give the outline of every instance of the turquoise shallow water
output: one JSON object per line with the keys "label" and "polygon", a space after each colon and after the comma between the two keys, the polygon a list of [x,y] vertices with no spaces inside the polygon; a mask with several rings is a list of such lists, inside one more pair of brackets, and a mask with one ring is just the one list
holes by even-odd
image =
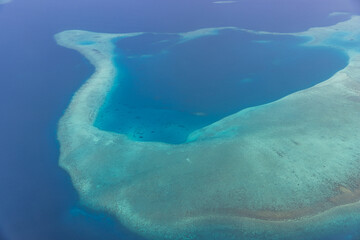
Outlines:
{"label": "turquoise shallow water", "polygon": [[[119,222],[110,222],[102,217],[96,218],[91,210],[83,208],[68,175],[58,165],[59,146],[56,140],[56,132],[59,119],[68,105],[72,96],[93,72],[93,67],[76,52],[60,47],[54,42],[53,35],[61,31],[71,29],[81,29],[100,32],[112,32],[117,33],[141,31],[172,32],[186,31],[203,27],[226,26],[235,26],[259,30],[287,32],[305,31],[308,27],[331,25],[349,16],[343,15],[327,17],[329,13],[339,10],[360,14],[359,2],[353,0],[328,0],[325,5],[322,0],[242,0],[235,4],[214,4],[205,0],[164,1],[152,0],[133,0],[73,1],[13,0],[10,4],[0,5],[1,52],[0,61],[1,107],[4,114],[0,125],[2,130],[0,172],[1,177],[0,186],[0,239],[9,240],[17,239],[36,240],[92,240],[145,239],[129,233],[119,226]],[[352,229],[334,229],[337,233],[344,232],[331,237],[330,231],[325,240],[353,239],[346,235],[355,231],[359,237],[357,226]],[[71,210],[78,207],[82,208],[82,212]]]}
{"label": "turquoise shallow water", "polygon": [[359,52],[360,50],[360,35],[358,35],[358,34],[354,36],[353,33],[349,32],[339,32],[341,33],[336,33],[333,37],[333,38],[328,39],[326,42],[331,45],[336,45],[345,49],[349,49],[350,50]]}
{"label": "turquoise shallow water", "polygon": [[307,39],[298,37],[288,36],[259,35],[233,30],[222,30],[218,35],[206,36],[193,40],[182,42],[177,34],[148,34],[117,41],[116,62],[120,73],[117,82],[98,116],[95,126],[107,131],[111,131],[126,134],[129,138],[140,141],[160,141],[170,143],[181,143],[186,141],[188,135],[195,130],[201,128],[227,116],[246,108],[268,103],[281,98],[291,93],[310,87],[327,79],[347,65],[348,58],[342,51],[331,48],[305,46]]}
{"label": "turquoise shallow water", "polygon": [[[232,31],[228,30],[217,36],[211,36],[185,41],[172,34],[169,40],[166,35],[148,34],[119,42],[115,65],[112,45],[115,37],[120,36],[80,31],[67,31],[56,36],[60,45],[77,49],[93,62],[98,71],[75,96],[69,109],[60,124],[60,141],[65,146],[60,163],[75,178],[74,185],[91,207],[112,212],[127,226],[139,229],[147,237],[155,239],[188,239],[188,232],[196,234],[190,239],[303,239],[298,236],[307,234],[312,239],[336,228],[342,228],[346,222],[354,227],[358,222],[356,210],[358,194],[358,164],[360,131],[356,127],[360,118],[357,75],[359,56],[342,44],[328,44],[332,41],[348,42],[350,37],[356,38],[356,34],[340,36],[331,33],[356,32],[360,23],[360,17],[354,17],[349,21],[326,28],[316,28],[293,35],[314,37],[309,44],[306,39],[278,36],[273,38],[247,38],[248,32],[233,42],[232,35],[219,42],[218,38]],[[156,136],[162,141],[176,143],[188,127],[175,133],[173,126],[184,119],[182,112],[201,119],[223,113],[228,104],[216,108],[222,95],[224,103],[234,90],[239,103],[250,104],[246,100],[271,98],[296,87],[313,84],[315,72],[326,69],[328,75],[335,59],[346,56],[338,49],[343,49],[352,57],[349,65],[323,84],[298,92],[272,104],[237,113],[230,118],[224,119],[191,135],[192,143],[175,145],[131,141],[135,140],[150,141]],[[130,119],[119,126],[132,140],[93,127],[95,116],[110,90],[106,105],[110,107],[116,96],[120,101],[108,113],[117,112],[120,120]],[[93,40],[97,42],[94,46],[78,46],[79,40]],[[196,94],[188,94],[191,103],[187,109],[184,86]],[[206,29],[184,35],[192,38],[199,33],[215,33]],[[110,91],[117,66],[119,70],[117,85]],[[163,95],[145,95],[153,87]],[[217,232],[224,227],[229,229],[222,234]],[[334,47],[315,48],[310,46],[330,46]],[[245,84],[259,84],[252,88]],[[179,113],[176,119],[171,112]],[[168,121],[168,127],[161,121]],[[80,170],[78,165],[87,167]],[[169,99],[162,102],[163,96]],[[152,50],[148,45],[157,47]]]}

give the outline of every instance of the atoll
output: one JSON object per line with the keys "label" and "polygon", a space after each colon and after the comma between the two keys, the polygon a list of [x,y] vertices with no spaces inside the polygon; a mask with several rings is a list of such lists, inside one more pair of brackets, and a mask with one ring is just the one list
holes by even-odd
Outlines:
{"label": "atoll", "polygon": [[[91,208],[112,214],[128,228],[150,239],[301,239],[306,234],[308,239],[317,239],[338,229],[360,223],[360,120],[360,47],[360,16],[353,16],[350,20],[326,27],[312,28],[305,32],[284,34],[309,38],[308,46],[325,46],[337,48],[346,52],[349,57],[348,65],[329,79],[313,87],[289,95],[277,101],[243,110],[192,133],[186,143],[173,145],[160,142],[144,142],[132,141],[124,135],[100,130],[94,126],[94,121],[116,77],[122,74],[121,66],[114,66],[114,39],[137,36],[143,33],[119,34],[108,34],[74,30],[61,32],[54,37],[59,45],[79,51],[96,67],[95,72],[75,94],[59,123],[58,136],[61,148],[60,166],[68,172],[83,204]],[[202,34],[214,34],[222,29],[206,29],[178,35],[191,39]],[[278,34],[240,29],[235,30],[250,31],[259,34]]]}

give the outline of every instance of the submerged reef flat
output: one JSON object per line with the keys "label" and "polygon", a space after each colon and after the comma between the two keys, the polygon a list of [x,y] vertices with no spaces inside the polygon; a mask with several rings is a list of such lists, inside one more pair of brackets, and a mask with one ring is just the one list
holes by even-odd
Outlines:
{"label": "submerged reef flat", "polygon": [[219,4],[225,4],[236,3],[236,1],[215,1],[212,3]]}
{"label": "submerged reef flat", "polygon": [[0,4],[5,4],[11,2],[13,0],[0,0]]}
{"label": "submerged reef flat", "polygon": [[[73,30],[60,33],[55,36],[59,45],[79,51],[96,67],[95,72],[75,94],[59,124],[58,137],[61,147],[60,164],[70,175],[83,204],[93,209],[108,212],[131,230],[151,239],[301,239],[317,239],[332,233],[337,234],[342,230],[360,223],[360,137],[360,16],[353,16],[350,20],[328,27],[312,28],[305,32],[288,34],[308,38],[306,45],[334,47],[345,51],[349,57],[348,65],[329,79],[313,87],[289,95],[277,101],[243,110],[192,133],[186,143],[173,145],[160,142],[146,142],[132,141],[125,135],[104,131],[94,127],[96,117],[118,75],[121,82],[122,68],[114,64],[114,41],[120,38],[136,36],[143,33],[121,34],[107,34]],[[199,37],[200,30],[179,36]],[[278,34],[274,33],[251,31],[260,34]],[[207,29],[204,35],[216,32]]]}

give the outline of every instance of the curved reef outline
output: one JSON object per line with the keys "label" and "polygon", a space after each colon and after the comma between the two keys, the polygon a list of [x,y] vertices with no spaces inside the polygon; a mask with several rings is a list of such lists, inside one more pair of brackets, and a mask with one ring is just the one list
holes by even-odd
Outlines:
{"label": "curved reef outline", "polygon": [[[96,71],[76,93],[59,123],[58,136],[61,145],[60,166],[69,173],[83,203],[92,208],[113,214],[127,227],[149,238],[158,239],[302,239],[306,233],[307,239],[319,239],[322,234],[328,234],[344,227],[360,223],[360,150],[358,146],[360,139],[360,49],[357,45],[360,34],[360,16],[353,16],[350,20],[328,27],[312,28],[305,32],[288,34],[255,31],[230,27],[231,29],[259,34],[277,34],[310,37],[308,46],[325,46],[339,48],[349,55],[349,65],[329,79],[311,88],[291,94],[275,102],[243,110],[193,133],[186,144],[171,145],[159,142],[133,142],[124,135],[103,131],[93,125],[100,108],[112,86],[116,75],[121,75],[121,67],[115,67],[113,61],[114,41],[120,38],[136,36],[143,33],[119,34],[105,34],[74,30],[61,32],[55,36],[57,44],[80,51],[95,67]],[[215,28],[180,34],[184,41],[207,35],[213,35],[222,30]]]}

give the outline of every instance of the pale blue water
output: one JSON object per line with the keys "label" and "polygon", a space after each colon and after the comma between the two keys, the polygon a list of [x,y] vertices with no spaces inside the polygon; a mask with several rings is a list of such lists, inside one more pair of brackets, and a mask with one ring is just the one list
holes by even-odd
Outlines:
{"label": "pale blue water", "polygon": [[335,73],[346,66],[348,58],[344,52],[333,48],[317,47],[307,47],[303,44],[309,39],[287,36],[260,35],[232,30],[221,30],[219,35],[207,36],[182,43],[178,35],[156,34],[146,34],[141,36],[117,41],[117,56],[116,60],[121,76],[98,117],[95,125],[101,129],[125,134],[132,139],[140,141],[160,141],[170,143],[178,143],[185,142],[189,134],[193,131],[246,108],[268,103],[294,92],[310,87],[327,79]]}
{"label": "pale blue water", "polygon": [[[345,20],[348,16],[327,17],[329,13],[336,11],[346,11],[359,14],[360,9],[358,0],[328,0],[325,5],[323,0],[244,0],[235,4],[217,5],[205,0],[164,1],[160,0],[85,0],[74,1],[68,0],[57,1],[45,0],[15,0],[7,5],[0,5],[0,109],[2,114],[0,121],[0,240],[116,240],[143,239],[125,229],[110,217],[103,213],[94,212],[82,206],[67,174],[58,167],[59,147],[56,140],[57,123],[67,106],[73,94],[90,75],[94,69],[81,55],[73,51],[57,46],[53,38],[53,34],[70,29],[81,29],[102,32],[175,32],[188,31],[204,27],[235,26],[257,30],[288,32],[293,31],[303,31],[310,27],[332,25],[339,21]],[[174,102],[179,101],[179,105],[169,107],[179,115],[181,120],[186,118],[178,111],[183,108],[189,116],[191,123],[188,128],[198,128],[217,119],[217,111],[208,111],[208,115],[204,118],[192,116],[192,111],[179,94],[166,97]],[[146,92],[138,99],[129,99],[132,109],[136,106],[143,107],[142,100],[149,101],[150,107],[159,108],[164,105],[152,99],[153,92]],[[359,236],[358,229],[339,229],[338,234],[325,238],[334,240],[355,239],[353,233]],[[132,51],[144,52],[149,48],[147,44],[144,49],[138,49],[139,44],[135,43]],[[338,52],[323,50],[337,60]],[[227,114],[242,106],[237,105],[221,114]],[[176,137],[173,141],[182,142],[186,134],[180,138]],[[197,42],[193,41],[180,47],[185,48]],[[129,93],[135,91],[134,86],[128,86]],[[161,133],[157,140],[167,141]],[[206,105],[200,105],[198,109],[207,110]],[[204,82],[198,84],[201,91]],[[177,53],[174,48],[170,50],[173,54]],[[113,131],[118,126],[115,121]],[[342,62],[347,60],[340,56]],[[158,84],[163,88],[167,85]],[[218,91],[216,96],[222,96]],[[199,120],[199,125],[193,123]],[[162,44],[159,49],[166,47]],[[121,43],[117,46],[121,49]]]}
{"label": "pale blue water", "polygon": [[345,41],[341,39],[346,38],[344,39],[349,38],[351,35],[351,33],[349,32],[344,32],[340,33],[335,34],[334,38],[327,40],[327,42],[331,44],[335,44],[339,46],[342,46],[348,49],[351,49],[355,51],[359,51],[360,49],[360,41],[359,43],[360,36],[358,35],[350,37],[350,39],[350,41]]}

